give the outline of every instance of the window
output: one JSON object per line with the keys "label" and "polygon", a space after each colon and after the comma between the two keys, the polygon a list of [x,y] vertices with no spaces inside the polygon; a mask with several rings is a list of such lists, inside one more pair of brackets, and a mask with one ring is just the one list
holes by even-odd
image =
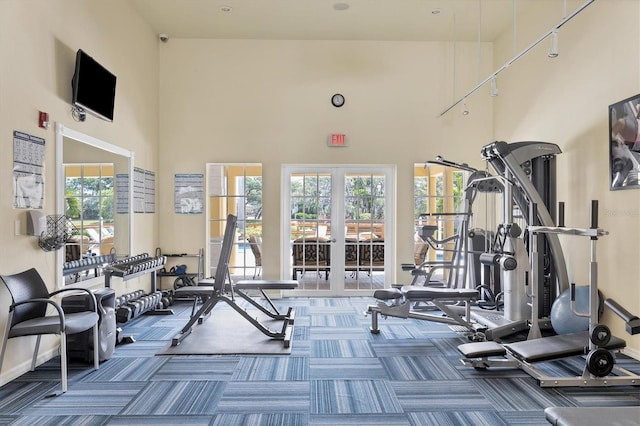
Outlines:
{"label": "window", "polygon": [[207,165],[208,199],[208,217],[209,241],[208,251],[209,267],[209,276],[214,276],[223,238],[228,214],[232,214],[238,216],[237,229],[229,267],[230,274],[236,279],[256,278],[261,274],[262,260],[262,168],[261,164],[219,164],[211,163]]}

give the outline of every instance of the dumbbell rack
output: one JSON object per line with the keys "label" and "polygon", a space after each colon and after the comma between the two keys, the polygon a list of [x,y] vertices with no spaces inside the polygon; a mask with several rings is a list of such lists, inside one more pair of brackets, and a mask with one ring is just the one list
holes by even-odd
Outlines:
{"label": "dumbbell rack", "polygon": [[105,283],[105,287],[110,288],[112,276],[120,277],[125,281],[141,276],[151,272],[151,294],[157,291],[157,271],[163,268],[166,262],[166,256],[161,256],[151,257],[146,253],[117,260],[104,268]]}

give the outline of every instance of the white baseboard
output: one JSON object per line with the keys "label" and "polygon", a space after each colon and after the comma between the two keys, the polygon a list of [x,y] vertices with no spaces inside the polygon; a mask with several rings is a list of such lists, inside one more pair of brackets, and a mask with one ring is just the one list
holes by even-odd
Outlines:
{"label": "white baseboard", "polygon": [[[21,363],[14,366],[10,370],[3,372],[0,376],[0,386],[3,386],[30,371],[31,367],[31,357],[29,359]],[[55,347],[47,351],[39,354],[36,362],[37,366],[38,366],[46,362],[55,357],[59,354],[59,347]]]}

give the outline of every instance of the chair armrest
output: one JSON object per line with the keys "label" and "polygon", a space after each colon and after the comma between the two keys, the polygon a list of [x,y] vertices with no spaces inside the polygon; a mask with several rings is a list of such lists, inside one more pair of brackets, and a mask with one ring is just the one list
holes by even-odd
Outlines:
{"label": "chair armrest", "polygon": [[18,306],[30,303],[46,303],[52,305],[56,310],[60,321],[61,331],[65,331],[65,320],[64,313],[60,305],[51,299],[37,298],[35,299],[30,299],[15,303],[10,306],[10,311],[13,311]]}
{"label": "chair armrest", "polygon": [[67,287],[54,291],[50,293],[50,297],[64,292],[74,291],[79,292],[83,292],[89,294],[90,296],[91,302],[92,300],[93,311],[97,313],[98,311],[97,307],[97,303],[93,292],[87,289],[79,287]]}

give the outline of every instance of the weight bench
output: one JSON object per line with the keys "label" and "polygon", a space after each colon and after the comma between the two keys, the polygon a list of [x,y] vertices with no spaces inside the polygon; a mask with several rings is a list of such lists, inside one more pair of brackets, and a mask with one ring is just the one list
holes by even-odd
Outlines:
{"label": "weight bench", "polygon": [[[197,286],[185,286],[173,291],[175,296],[195,299],[190,322],[181,333],[172,340],[172,346],[177,346],[190,332],[195,320],[201,325],[218,302],[222,301],[226,303],[264,334],[276,340],[282,340],[285,348],[290,346],[295,315],[295,311],[290,306],[286,314],[280,313],[265,291],[276,290],[292,290],[298,287],[298,282],[291,280],[249,280],[217,286],[214,279],[202,279]],[[271,330],[248,313],[246,309],[238,305],[235,300],[235,295],[239,296],[248,302],[270,318],[283,321],[283,328],[278,331]],[[245,292],[252,290],[260,291],[269,307],[264,306]],[[207,308],[196,311],[195,307],[200,299]]]}
{"label": "weight bench", "polygon": [[637,426],[640,422],[640,406],[625,406],[621,407],[549,407],[544,410],[546,420],[551,424],[555,426],[600,426],[604,425],[619,426]]}
{"label": "weight bench", "polygon": [[[174,296],[190,298],[194,299],[192,312],[189,320],[179,333],[172,340],[172,346],[176,346],[190,334],[195,323],[201,324],[207,318],[214,307],[221,301],[226,303],[264,334],[276,340],[282,340],[285,348],[289,348],[293,332],[294,316],[293,308],[289,307],[287,313],[283,314],[278,311],[265,291],[272,290],[286,290],[295,289],[298,285],[297,281],[287,280],[280,281],[254,280],[240,281],[234,285],[229,275],[228,266],[236,228],[237,217],[233,215],[228,215],[227,221],[215,278],[200,280],[197,286],[184,286],[174,291]],[[238,305],[234,299],[237,294],[272,319],[283,321],[282,329],[277,331],[271,330],[249,314],[246,309]],[[266,308],[249,296],[245,291],[256,290],[260,291],[270,308]],[[201,306],[196,312],[196,305],[199,300],[203,301]]]}
{"label": "weight bench", "polygon": [[[479,331],[476,324],[470,321],[470,311],[471,303],[477,300],[479,293],[474,289],[463,289],[440,287],[428,287],[407,285],[400,288],[393,288],[374,291],[373,297],[379,300],[375,305],[369,305],[364,315],[371,314],[372,321],[370,329],[371,333],[376,334],[380,332],[378,325],[378,316],[419,319],[461,326],[475,332]],[[439,309],[446,316],[426,313],[421,311],[413,310],[411,306],[419,302],[429,302]],[[449,305],[463,303],[465,312],[463,316]]]}
{"label": "weight bench", "polygon": [[[580,332],[539,338],[507,344],[501,344],[492,341],[486,342],[476,342],[459,345],[458,349],[464,357],[462,364],[481,370],[491,367],[503,367],[520,368],[538,381],[541,387],[578,386],[606,386],[615,383],[621,385],[640,385],[640,377],[625,369],[613,366],[613,356],[608,354],[622,350],[626,345],[626,341],[612,335],[609,342],[595,352],[589,353],[589,332]],[[582,376],[572,377],[552,377],[535,367],[535,363],[587,355],[588,372],[586,367]],[[594,375],[589,372],[605,372],[610,368],[609,373]],[[616,375],[609,376],[610,372]],[[607,376],[605,381],[602,376]]]}

